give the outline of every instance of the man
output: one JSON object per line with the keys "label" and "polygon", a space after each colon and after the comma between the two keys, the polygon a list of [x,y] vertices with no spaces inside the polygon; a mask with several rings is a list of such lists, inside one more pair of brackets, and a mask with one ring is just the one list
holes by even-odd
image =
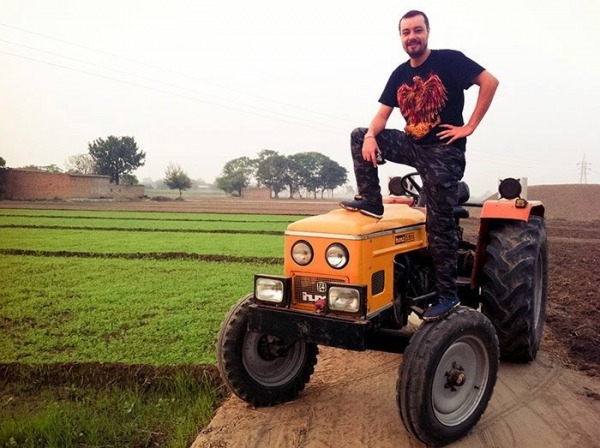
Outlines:
{"label": "man", "polygon": [[[427,227],[429,246],[435,268],[437,296],[424,313],[423,319],[427,321],[441,319],[459,305],[456,282],[458,239],[452,212],[458,198],[458,183],[463,176],[465,168],[466,137],[473,133],[489,109],[499,81],[481,66],[460,52],[452,50],[432,50],[428,48],[429,21],[424,12],[411,10],[400,19],[399,26],[402,46],[410,58],[392,73],[379,100],[381,105],[368,129],[357,128],[351,134],[351,149],[359,194],[354,200],[340,202],[343,208],[379,219],[384,215],[377,165],[382,159],[415,167],[420,174],[427,203]],[[473,84],[479,85],[478,100],[466,125],[463,119],[464,93]],[[399,108],[406,122],[404,132],[394,129],[384,129],[395,106]]]}

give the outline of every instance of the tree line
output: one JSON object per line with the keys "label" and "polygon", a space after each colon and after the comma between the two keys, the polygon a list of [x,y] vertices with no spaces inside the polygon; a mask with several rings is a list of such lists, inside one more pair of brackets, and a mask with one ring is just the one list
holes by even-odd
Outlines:
{"label": "tree line", "polygon": [[287,156],[279,154],[276,150],[264,150],[260,151],[257,158],[242,157],[231,160],[225,164],[220,176],[216,178],[215,186],[230,195],[241,196],[242,190],[250,185],[254,180],[259,187],[270,188],[272,197],[279,198],[280,193],[287,192],[290,198],[308,196],[312,195],[315,199],[319,193],[323,197],[325,191],[332,191],[348,182],[348,173],[346,169],[328,157],[318,152],[303,152]]}
{"label": "tree line", "polygon": [[[216,178],[215,187],[230,195],[241,196],[243,189],[252,184],[271,189],[271,197],[278,198],[282,192],[287,192],[290,198],[299,197],[324,196],[325,191],[332,191],[348,182],[347,170],[328,157],[318,152],[303,152],[287,156],[280,154],[276,151],[266,149],[259,152],[257,158],[241,157],[228,161],[223,168],[220,176]],[[138,148],[134,138],[126,136],[122,137],[109,136],[105,139],[100,138],[88,143],[88,153],[74,155],[69,158],[67,165],[69,173],[86,175],[97,174],[109,176],[112,183],[130,185],[137,184],[139,180],[131,173],[145,164],[146,153]],[[178,189],[181,197],[182,191],[192,188],[192,181],[179,165],[170,163],[165,172],[165,184],[171,189]],[[44,167],[34,166],[23,167],[27,169],[35,169],[52,172],[63,172],[56,164]],[[0,167],[6,166],[6,161],[0,157]]]}

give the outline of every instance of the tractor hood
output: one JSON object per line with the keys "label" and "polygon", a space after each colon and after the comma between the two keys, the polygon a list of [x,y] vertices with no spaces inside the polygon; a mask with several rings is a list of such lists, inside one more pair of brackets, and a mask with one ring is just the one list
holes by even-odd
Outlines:
{"label": "tractor hood", "polygon": [[358,212],[348,211],[340,208],[327,213],[302,219],[291,224],[287,227],[286,234],[294,234],[295,232],[363,236],[399,228],[408,227],[425,223],[425,209],[411,207],[405,204],[384,204],[384,216],[380,220],[366,216]]}

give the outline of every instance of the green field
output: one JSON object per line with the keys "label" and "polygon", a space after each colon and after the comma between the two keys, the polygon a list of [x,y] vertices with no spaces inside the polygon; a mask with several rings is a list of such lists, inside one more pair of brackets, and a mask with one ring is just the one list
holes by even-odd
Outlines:
{"label": "green field", "polygon": [[[141,408],[157,406],[158,401],[172,413],[181,408],[182,397],[197,397],[201,404],[187,403],[186,410],[199,409],[196,415],[180,416],[184,426],[168,424],[149,411],[143,424],[160,428],[162,446],[186,446],[202,424],[206,424],[220,396],[214,383],[215,343],[219,325],[230,306],[252,290],[254,273],[282,273],[283,231],[297,216],[235,215],[169,213],[18,210],[0,210],[0,369],[18,373],[4,379],[7,393],[1,397],[0,420],[8,423],[0,428],[0,446],[46,446],[113,445],[142,446],[157,437],[150,429],[127,428],[120,413],[117,421],[106,420],[104,407],[123,394],[132,394],[131,403],[138,403],[140,415],[146,415]],[[91,381],[71,378],[64,381],[40,381],[40,393],[34,393],[27,385],[34,378],[51,378],[54,366],[88,366],[91,372],[134,366],[156,369],[174,368],[173,375],[164,376],[160,387],[140,390],[137,382],[125,381],[126,385],[98,390]],[[93,412],[75,428],[59,416],[73,412],[72,417],[83,415],[70,399],[64,400],[64,386],[70,381],[78,382],[83,403]],[[200,366],[212,373],[198,382],[195,368]],[[170,407],[166,403],[176,395],[180,396]]]}

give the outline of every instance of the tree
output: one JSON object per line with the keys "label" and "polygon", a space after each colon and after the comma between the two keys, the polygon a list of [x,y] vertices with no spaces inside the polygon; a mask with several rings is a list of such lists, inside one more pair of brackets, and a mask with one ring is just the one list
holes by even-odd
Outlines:
{"label": "tree", "polygon": [[180,166],[170,163],[167,167],[165,173],[165,177],[164,181],[167,186],[171,189],[179,189],[179,199],[182,199],[182,192],[192,187],[192,181],[188,175],[184,172]]}
{"label": "tree", "polygon": [[207,181],[206,181],[202,178],[197,178],[199,179],[192,180],[193,188],[208,188],[209,185]]}
{"label": "tree", "polygon": [[321,193],[322,199],[325,190],[331,190],[333,197],[333,190],[338,187],[344,185],[348,180],[348,171],[333,160],[329,159],[324,160],[319,170],[319,174]]}
{"label": "tree", "polygon": [[0,168],[2,168],[6,166],[6,162],[4,158],[0,156]]}
{"label": "tree", "polygon": [[88,144],[89,152],[95,163],[95,170],[98,174],[109,175],[112,182],[118,185],[120,179],[124,174],[128,174],[140,167],[144,165],[146,155],[144,151],[139,150],[133,137],[120,137],[110,136],[105,140],[100,138]]}
{"label": "tree", "polygon": [[142,179],[142,183],[145,187],[145,189],[154,189],[155,187],[155,185],[153,179],[149,177],[146,177]]}
{"label": "tree", "polygon": [[37,171],[41,171],[53,173],[62,173],[62,172],[61,168],[54,164],[53,164],[45,166],[27,165],[21,168],[21,169]]}
{"label": "tree", "polygon": [[287,176],[289,164],[287,158],[279,154],[275,151],[269,150],[264,150],[259,153],[259,157],[257,161],[256,174],[256,179],[259,185],[263,185],[271,189],[274,197],[278,198],[279,193],[285,189],[287,184]]}
{"label": "tree", "polygon": [[121,184],[124,185],[137,185],[140,183],[139,182],[136,176],[132,174],[124,174],[121,178]]}
{"label": "tree", "polygon": [[79,174],[86,175],[95,174],[95,161],[89,153],[84,153],[82,154],[77,154],[69,157],[66,164],[67,172],[73,174]]}
{"label": "tree", "polygon": [[271,188],[272,196],[277,198],[279,193],[287,188],[292,199],[295,195],[302,197],[303,192],[310,194],[315,198],[320,190],[322,198],[325,190],[331,190],[333,195],[334,189],[347,183],[347,170],[328,157],[318,152],[304,152],[291,155],[286,157],[272,150],[262,150],[256,160],[245,157],[232,160],[225,165],[221,176],[216,179],[216,187],[232,195],[241,195],[242,189],[248,185],[253,173],[258,184]]}
{"label": "tree", "polygon": [[322,182],[320,178],[323,164],[330,160],[327,156],[317,152],[302,152],[289,157],[291,164],[290,175],[296,187],[303,188],[309,193],[313,193],[313,195],[316,199],[316,193],[318,189],[322,188]]}
{"label": "tree", "polygon": [[159,179],[155,181],[154,186],[156,189],[163,190],[167,188],[168,188],[164,181],[164,179]]}
{"label": "tree", "polygon": [[302,175],[303,170],[302,165],[300,158],[296,155],[292,155],[287,157],[288,164],[288,168],[287,173],[285,177],[286,184],[289,191],[289,196],[291,200],[293,198],[295,193],[298,193],[300,197],[300,186],[302,181],[303,173]]}
{"label": "tree", "polygon": [[255,161],[247,157],[241,157],[232,160],[226,163],[222,171],[221,176],[217,177],[215,183],[217,188],[222,190],[229,194],[240,196],[242,195],[242,190],[249,185],[253,173],[255,169]]}

